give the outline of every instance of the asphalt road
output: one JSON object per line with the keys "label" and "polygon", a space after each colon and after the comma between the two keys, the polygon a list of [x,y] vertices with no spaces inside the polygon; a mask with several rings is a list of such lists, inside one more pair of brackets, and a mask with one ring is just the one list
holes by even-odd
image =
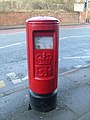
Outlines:
{"label": "asphalt road", "polygon": [[[26,38],[25,29],[21,30],[12,30],[10,33],[10,30],[2,31],[0,31],[0,94],[4,93],[4,91],[10,90],[18,87],[23,86],[27,84],[27,70],[26,51]],[[83,65],[90,64],[90,25],[86,25],[88,26],[80,26],[66,27],[60,28],[59,45],[59,60],[58,58],[59,64],[59,74],[70,70],[75,68],[83,66]]]}

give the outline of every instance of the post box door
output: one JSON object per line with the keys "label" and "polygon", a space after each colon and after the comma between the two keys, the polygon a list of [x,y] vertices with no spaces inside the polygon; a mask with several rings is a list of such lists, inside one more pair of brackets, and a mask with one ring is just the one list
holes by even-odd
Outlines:
{"label": "post box door", "polygon": [[55,67],[54,60],[54,42],[53,31],[48,32],[44,31],[40,32],[34,32],[34,69],[35,79],[38,80],[46,80],[53,79],[54,77],[54,68],[55,70],[54,65]]}

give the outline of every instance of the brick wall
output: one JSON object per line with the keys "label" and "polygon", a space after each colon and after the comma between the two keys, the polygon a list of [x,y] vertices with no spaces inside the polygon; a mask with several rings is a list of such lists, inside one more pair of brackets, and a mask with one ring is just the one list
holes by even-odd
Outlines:
{"label": "brick wall", "polygon": [[[86,12],[80,12],[79,15],[79,23],[85,23],[86,21]],[[90,12],[88,12],[87,17],[87,19],[90,19]]]}
{"label": "brick wall", "polygon": [[78,23],[79,21],[79,15],[81,14],[77,13],[66,13],[62,12],[62,13],[59,11],[32,11],[28,12],[8,12],[0,13],[0,25],[24,25],[26,20],[27,19],[33,16],[41,16],[41,15],[45,16],[43,15],[48,16],[52,16],[58,18],[61,22],[62,23]]}

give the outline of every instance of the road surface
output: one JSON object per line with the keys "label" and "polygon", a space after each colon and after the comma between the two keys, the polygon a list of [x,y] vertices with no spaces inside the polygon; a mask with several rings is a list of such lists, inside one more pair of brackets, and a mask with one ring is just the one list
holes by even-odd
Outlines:
{"label": "road surface", "polygon": [[[0,95],[4,94],[7,91],[19,88],[19,87],[27,85],[27,66],[26,47],[26,36],[25,29],[21,29],[23,30],[6,30],[0,31]],[[59,38],[59,60],[58,58],[59,64],[59,74],[61,74],[67,71],[80,67],[84,65],[90,64],[90,25],[85,25],[87,26],[82,26],[64,27],[60,27]]]}

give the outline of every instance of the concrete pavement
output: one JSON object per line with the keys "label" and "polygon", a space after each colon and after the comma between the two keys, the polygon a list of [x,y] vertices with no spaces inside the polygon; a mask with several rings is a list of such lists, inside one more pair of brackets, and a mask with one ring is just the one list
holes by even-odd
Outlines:
{"label": "concrete pavement", "polygon": [[7,91],[5,95],[2,93],[4,95],[0,95],[0,120],[38,120],[42,119],[45,120],[90,120],[90,65],[88,65],[74,70],[72,71],[66,72],[62,74],[59,74],[58,81],[59,79],[58,88],[58,98],[57,105],[56,109],[53,110],[49,112],[45,113],[38,112],[33,110],[28,110],[29,98],[29,92],[28,83],[26,87],[24,86],[21,88],[14,90],[16,91],[11,92]]}

